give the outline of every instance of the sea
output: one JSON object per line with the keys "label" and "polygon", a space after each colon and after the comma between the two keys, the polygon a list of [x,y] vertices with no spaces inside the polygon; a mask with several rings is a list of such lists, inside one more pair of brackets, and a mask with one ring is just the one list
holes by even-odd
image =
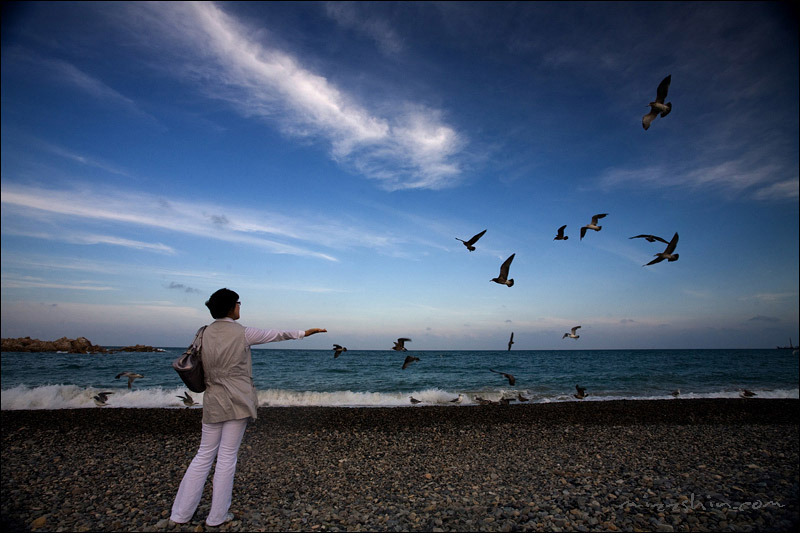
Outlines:
{"label": "sea", "polygon": [[[349,350],[334,359],[333,350],[252,349],[253,375],[260,406],[398,407],[436,405],[458,407],[479,404],[477,397],[494,402],[507,397],[518,401],[520,396],[532,403],[588,401],[673,399],[676,390],[680,399],[738,398],[744,389],[754,392],[757,398],[798,398],[798,352],[777,349],[653,350],[465,351],[381,351]],[[201,409],[204,395],[189,392],[170,365],[186,348],[161,348],[156,352],[120,352],[108,354],[91,354],[2,352],[1,361],[2,410],[129,408],[186,408],[178,397],[188,392]],[[128,388],[128,378],[115,376],[126,370],[144,375]],[[98,407],[93,399],[100,392],[112,392],[105,407]],[[587,391],[584,399],[575,398],[576,384]],[[402,370],[407,354],[420,358]],[[507,378],[491,370],[512,375],[516,379],[513,387]]]}

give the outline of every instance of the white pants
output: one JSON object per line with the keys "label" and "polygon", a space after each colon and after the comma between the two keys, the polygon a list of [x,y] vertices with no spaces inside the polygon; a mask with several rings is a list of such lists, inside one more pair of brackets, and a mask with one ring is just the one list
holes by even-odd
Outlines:
{"label": "white pants", "polygon": [[207,477],[215,458],[217,459],[213,480],[211,509],[206,520],[207,525],[213,526],[223,523],[231,504],[233,483],[239,449],[249,418],[244,418],[217,423],[203,423],[201,442],[196,455],[187,469],[178,490],[172,509],[170,520],[179,523],[185,523],[191,520],[199,504]]}

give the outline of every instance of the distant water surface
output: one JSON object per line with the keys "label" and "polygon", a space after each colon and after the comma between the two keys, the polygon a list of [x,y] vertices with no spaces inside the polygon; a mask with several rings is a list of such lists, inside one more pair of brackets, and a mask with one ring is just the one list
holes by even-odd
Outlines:
{"label": "distant water surface", "polygon": [[[421,405],[456,405],[449,401],[463,394],[462,405],[474,405],[476,395],[491,400],[522,395],[532,402],[595,401],[622,399],[669,399],[673,390],[680,390],[680,398],[738,398],[740,389],[749,389],[762,398],[798,398],[798,355],[789,350],[640,350],[500,351],[347,351],[334,360],[332,350],[254,349],[253,354],[253,375],[261,406],[408,406],[412,396],[422,401]],[[162,353],[123,352],[99,355],[2,352],[2,409],[97,408],[91,398],[101,391],[112,391],[107,407],[183,408],[177,397],[187,391],[170,364],[185,348],[167,348]],[[134,371],[146,377],[136,380],[129,391],[126,378],[114,379],[122,371]],[[514,375],[516,386],[511,386],[503,376],[489,372],[489,368]],[[572,396],[578,383],[590,395],[583,401]],[[404,370],[400,369],[407,354],[421,358]],[[190,393],[202,404],[202,394]]]}

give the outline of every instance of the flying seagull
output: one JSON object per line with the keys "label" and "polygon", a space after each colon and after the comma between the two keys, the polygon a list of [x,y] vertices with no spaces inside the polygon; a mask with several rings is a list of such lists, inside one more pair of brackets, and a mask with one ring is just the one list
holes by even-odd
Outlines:
{"label": "flying seagull", "polygon": [[675,254],[673,253],[675,249],[678,242],[679,237],[677,231],[664,251],[660,253],[655,254],[656,258],[651,261],[644,266],[652,265],[660,262],[666,259],[670,262],[677,261],[679,257],[679,254]]}
{"label": "flying seagull", "polygon": [[570,237],[564,235],[564,231],[567,225],[563,225],[557,230],[557,234],[555,238],[552,240],[566,240]]}
{"label": "flying seagull", "polygon": [[471,252],[475,250],[474,244],[486,233],[486,229],[471,237],[467,242],[462,239],[458,238],[455,239],[462,242],[467,248]]}
{"label": "flying seagull", "polygon": [[115,379],[119,379],[120,377],[124,376],[128,378],[128,387],[130,390],[135,379],[141,378],[145,377],[142,375],[137,373],[126,371],[116,375]]}
{"label": "flying seagull", "polygon": [[501,266],[499,276],[490,280],[499,284],[503,284],[509,287],[512,287],[514,283],[514,279],[508,279],[510,265],[513,260],[515,256],[515,252],[505,260],[505,261]]}
{"label": "flying seagull", "polygon": [[564,333],[562,339],[569,337],[569,338],[578,339],[580,336],[576,334],[577,329],[581,328],[580,324],[579,326],[572,327],[570,333]]}
{"label": "flying seagull", "polygon": [[188,392],[184,392],[184,396],[177,396],[177,398],[181,399],[184,404],[188,407],[190,407],[194,405],[197,405],[197,402],[190,396]]}
{"label": "flying seagull", "polygon": [[394,345],[392,349],[396,351],[407,351],[407,350],[404,345],[405,342],[411,342],[411,338],[398,338],[398,339],[394,344]]}
{"label": "flying seagull", "polygon": [[584,388],[577,385],[576,386],[576,390],[577,392],[573,396],[578,399],[584,399],[587,395]]}
{"label": "flying seagull", "polygon": [[587,229],[591,229],[595,231],[600,231],[602,228],[602,226],[598,226],[597,223],[599,219],[603,218],[608,215],[607,214],[597,214],[592,217],[591,223],[585,226],[581,227],[580,234],[581,241],[584,237]]}
{"label": "flying seagull", "polygon": [[342,353],[343,352],[347,351],[347,348],[336,344],[333,345],[333,350],[335,351],[334,356],[334,358],[338,358]]}
{"label": "flying seagull", "polygon": [[100,407],[105,406],[109,395],[113,394],[113,392],[101,392],[96,395],[93,398],[95,404]]}
{"label": "flying seagull", "polygon": [[641,235],[633,236],[628,239],[643,238],[647,240],[647,241],[653,243],[651,242],[659,241],[668,244],[668,241],[660,237],[654,235],[650,235],[642,234]]}
{"label": "flying seagull", "polygon": [[680,389],[675,389],[671,394],[673,397],[678,398],[680,394]]}
{"label": "flying seagull", "polygon": [[508,342],[508,351],[510,351],[512,346],[514,343],[514,334],[512,331],[510,338]]}
{"label": "flying seagull", "polygon": [[669,114],[672,108],[671,101],[665,104],[664,102],[666,98],[671,80],[671,75],[669,75],[662,80],[657,89],[656,101],[648,103],[650,110],[642,119],[643,129],[648,130],[652,122],[659,114],[662,118]]}
{"label": "flying seagull", "polygon": [[402,366],[403,371],[404,370],[411,364],[416,361],[417,361],[421,360],[419,358],[414,356],[408,355],[405,360]]}
{"label": "flying seagull", "polygon": [[504,376],[508,381],[511,386],[514,386],[516,381],[513,375],[493,370],[494,369],[489,369],[491,372],[500,374]]}

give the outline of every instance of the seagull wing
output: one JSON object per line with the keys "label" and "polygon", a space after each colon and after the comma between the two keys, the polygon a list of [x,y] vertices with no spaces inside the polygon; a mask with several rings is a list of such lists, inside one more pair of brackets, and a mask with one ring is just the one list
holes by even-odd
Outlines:
{"label": "seagull wing", "polygon": [[563,237],[565,228],[566,228],[566,225],[563,225],[558,229],[557,234],[558,237]]}
{"label": "seagull wing", "polygon": [[667,96],[669,87],[671,82],[671,75],[666,76],[660,83],[657,89],[657,93],[656,102],[663,104]]}
{"label": "seagull wing", "polygon": [[656,254],[656,258],[651,261],[645,265],[643,266],[649,266],[660,262],[664,260],[664,258],[662,254]]}
{"label": "seagull wing", "polygon": [[513,260],[515,256],[515,252],[507,258],[501,266],[500,273],[500,277],[503,279],[507,279],[509,274],[510,265]]}
{"label": "seagull wing", "polygon": [[577,329],[580,329],[581,327],[582,326],[577,326],[572,328],[571,327],[571,332],[573,335],[576,334]]}
{"label": "seagull wing", "polygon": [[486,233],[486,230],[484,230],[479,233],[473,236],[470,240],[466,242],[466,244],[473,245]]}
{"label": "seagull wing", "polygon": [[653,120],[658,116],[659,112],[651,108],[651,111],[642,117],[642,123],[644,130],[648,130]]}
{"label": "seagull wing", "polygon": [[603,218],[608,214],[597,214],[592,217],[592,225],[596,225],[599,220],[599,219]]}
{"label": "seagull wing", "polygon": [[585,227],[581,227],[580,234],[580,239],[582,240],[584,238],[586,231],[587,228],[584,226]]}
{"label": "seagull wing", "polygon": [[666,248],[664,253],[667,254],[671,254],[675,249],[677,245],[679,237],[677,232],[676,232],[672,239],[668,244],[667,248]]}

